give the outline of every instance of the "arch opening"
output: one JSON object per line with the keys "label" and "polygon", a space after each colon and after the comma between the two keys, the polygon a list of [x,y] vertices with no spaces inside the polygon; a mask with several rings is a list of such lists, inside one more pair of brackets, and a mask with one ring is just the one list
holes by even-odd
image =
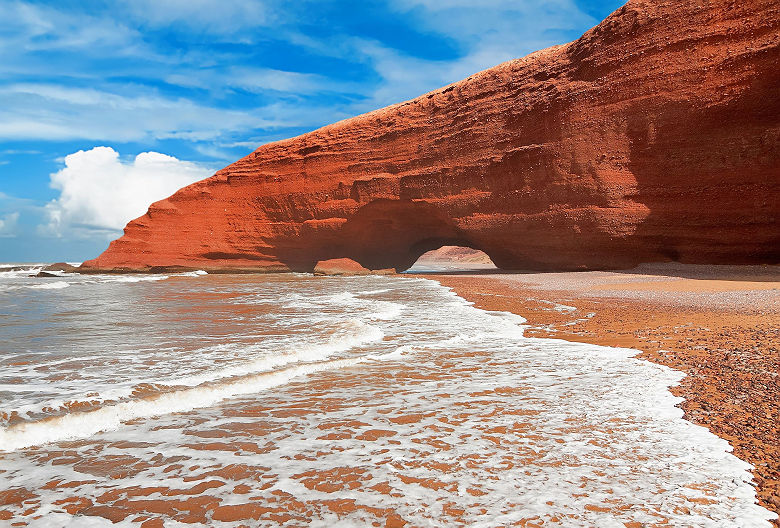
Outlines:
{"label": "arch opening", "polygon": [[[435,205],[422,200],[404,200],[378,199],[370,202],[359,209],[337,229],[312,231],[303,247],[312,244],[306,255],[311,261],[311,269],[319,261],[347,258],[352,260],[369,270],[395,269],[398,273],[406,271],[423,255],[432,250],[438,250],[444,246],[464,248],[459,250],[449,249],[425,258],[423,262],[430,262],[437,270],[458,270],[495,269],[493,262],[502,255],[492,255],[492,250],[483,247],[467,233],[461,230],[450,216]],[[482,255],[481,251],[490,254],[490,258]]]}
{"label": "arch opening", "polygon": [[466,273],[499,271],[499,269],[488,255],[483,251],[464,245],[443,245],[437,248],[427,251],[421,255],[405,273]]}

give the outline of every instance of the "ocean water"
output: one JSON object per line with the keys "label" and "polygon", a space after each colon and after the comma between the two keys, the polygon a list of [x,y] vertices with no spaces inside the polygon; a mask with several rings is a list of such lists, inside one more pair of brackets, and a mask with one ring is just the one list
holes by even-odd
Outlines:
{"label": "ocean water", "polygon": [[682,379],[679,372],[634,358],[635,351],[523,337],[523,319],[511,314],[478,310],[433,280],[407,277],[315,277],[301,274],[227,276],[202,274],[29,277],[30,271],[0,271],[0,525],[53,527],[146,526],[384,526],[741,527],[766,527],[772,514],[757,505],[748,465],[730,454],[729,443],[684,420],[668,387]]}

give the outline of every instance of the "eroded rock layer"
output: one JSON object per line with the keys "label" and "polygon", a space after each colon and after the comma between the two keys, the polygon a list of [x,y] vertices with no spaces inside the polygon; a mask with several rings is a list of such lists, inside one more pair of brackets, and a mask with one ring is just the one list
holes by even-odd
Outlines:
{"label": "eroded rock layer", "polygon": [[780,4],[775,0],[672,0],[668,1],[631,1],[576,41],[507,62],[419,98],[346,120],[292,139],[265,145],[241,160],[151,206],[147,214],[127,224],[124,235],[84,268],[146,270],[157,266],[240,270],[312,270],[319,260],[350,257],[368,268],[408,268],[420,254],[445,244],[467,246],[485,251],[499,267],[509,269],[591,269],[625,267],[645,261],[673,260],[700,263],[776,263],[780,244],[780,97]]}

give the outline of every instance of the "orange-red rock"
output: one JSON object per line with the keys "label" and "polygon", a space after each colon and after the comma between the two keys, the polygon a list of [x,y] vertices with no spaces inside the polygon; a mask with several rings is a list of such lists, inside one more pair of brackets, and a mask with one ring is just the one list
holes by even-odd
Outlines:
{"label": "orange-red rock", "polygon": [[[354,260],[347,258],[341,258],[339,259],[331,259],[317,262],[313,271],[315,275],[362,275],[375,273],[364,267]],[[385,270],[379,270],[384,274],[391,274],[395,271],[389,268]]]}
{"label": "orange-red rock", "polygon": [[158,266],[207,269],[312,271],[319,260],[348,257],[368,268],[407,268],[424,252],[446,244],[468,246],[485,251],[500,268],[572,269],[625,267],[644,261],[677,260],[685,262],[754,263],[778,261],[780,242],[780,97],[780,4],[775,0],[633,0],[576,41],[513,60],[416,99],[346,120],[292,139],[265,145],[241,160],[151,206],[147,214],[127,224],[124,235],[83,268],[148,270]]}

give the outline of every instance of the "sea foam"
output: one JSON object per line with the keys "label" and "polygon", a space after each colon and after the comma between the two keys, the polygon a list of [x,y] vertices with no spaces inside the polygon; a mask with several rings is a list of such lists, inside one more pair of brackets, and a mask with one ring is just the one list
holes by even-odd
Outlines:
{"label": "sea foam", "polygon": [[[140,488],[163,487],[147,497],[152,502],[173,500],[165,489],[188,489],[208,481],[217,470],[224,485],[200,493],[231,507],[246,503],[248,496],[232,492],[240,484],[251,490],[251,503],[261,511],[294,503],[309,525],[368,525],[385,522],[378,512],[393,511],[415,526],[487,526],[534,523],[550,526],[619,526],[631,523],[683,526],[767,526],[772,513],[756,505],[748,464],[734,457],[728,442],[683,419],[678,399],[667,390],[683,378],[680,372],[635,358],[637,351],[523,337],[523,318],[506,313],[480,311],[436,283],[422,279],[363,277],[346,280],[295,276],[244,279],[225,277],[151,284],[109,285],[93,290],[112,295],[85,295],[84,313],[62,318],[71,349],[55,363],[48,355],[62,352],[61,341],[45,334],[30,342],[46,348],[37,356],[16,347],[3,389],[13,393],[14,379],[28,377],[28,386],[66,396],[100,384],[107,394],[121,382],[162,384],[145,397],[99,404],[98,408],[11,425],[0,432],[4,481],[8,487],[33,487],[41,496],[37,512],[65,525],[80,520],[55,504],[67,494],[93,500],[109,491],[123,500]],[[79,326],[91,317],[96,320],[102,349],[93,349]],[[321,507],[337,498],[355,502],[354,511],[336,514]],[[133,471],[105,475],[103,466],[117,457],[133,465]],[[77,483],[66,491],[44,487],[55,478]],[[103,314],[129,312],[125,327]],[[37,397],[19,385],[18,400]],[[214,525],[209,517],[192,525]],[[75,287],[69,296],[89,289]]]}
{"label": "sea foam", "polygon": [[69,287],[70,283],[63,281],[58,281],[54,282],[49,282],[35,285],[31,285],[30,288],[35,289],[53,290],[58,289],[63,289]]}
{"label": "sea foam", "polygon": [[226,399],[246,394],[255,393],[284,384],[297,377],[328,369],[346,368],[371,359],[376,360],[382,356],[375,356],[323,362],[298,366],[277,371],[247,376],[229,382],[203,386],[167,393],[148,399],[135,400],[102,407],[94,411],[78,412],[36,422],[23,423],[0,430],[0,451],[8,451],[60,441],[87,438],[97,433],[118,428],[124,422],[141,418],[149,418],[166,414],[185,412],[198,408],[211,406]]}

